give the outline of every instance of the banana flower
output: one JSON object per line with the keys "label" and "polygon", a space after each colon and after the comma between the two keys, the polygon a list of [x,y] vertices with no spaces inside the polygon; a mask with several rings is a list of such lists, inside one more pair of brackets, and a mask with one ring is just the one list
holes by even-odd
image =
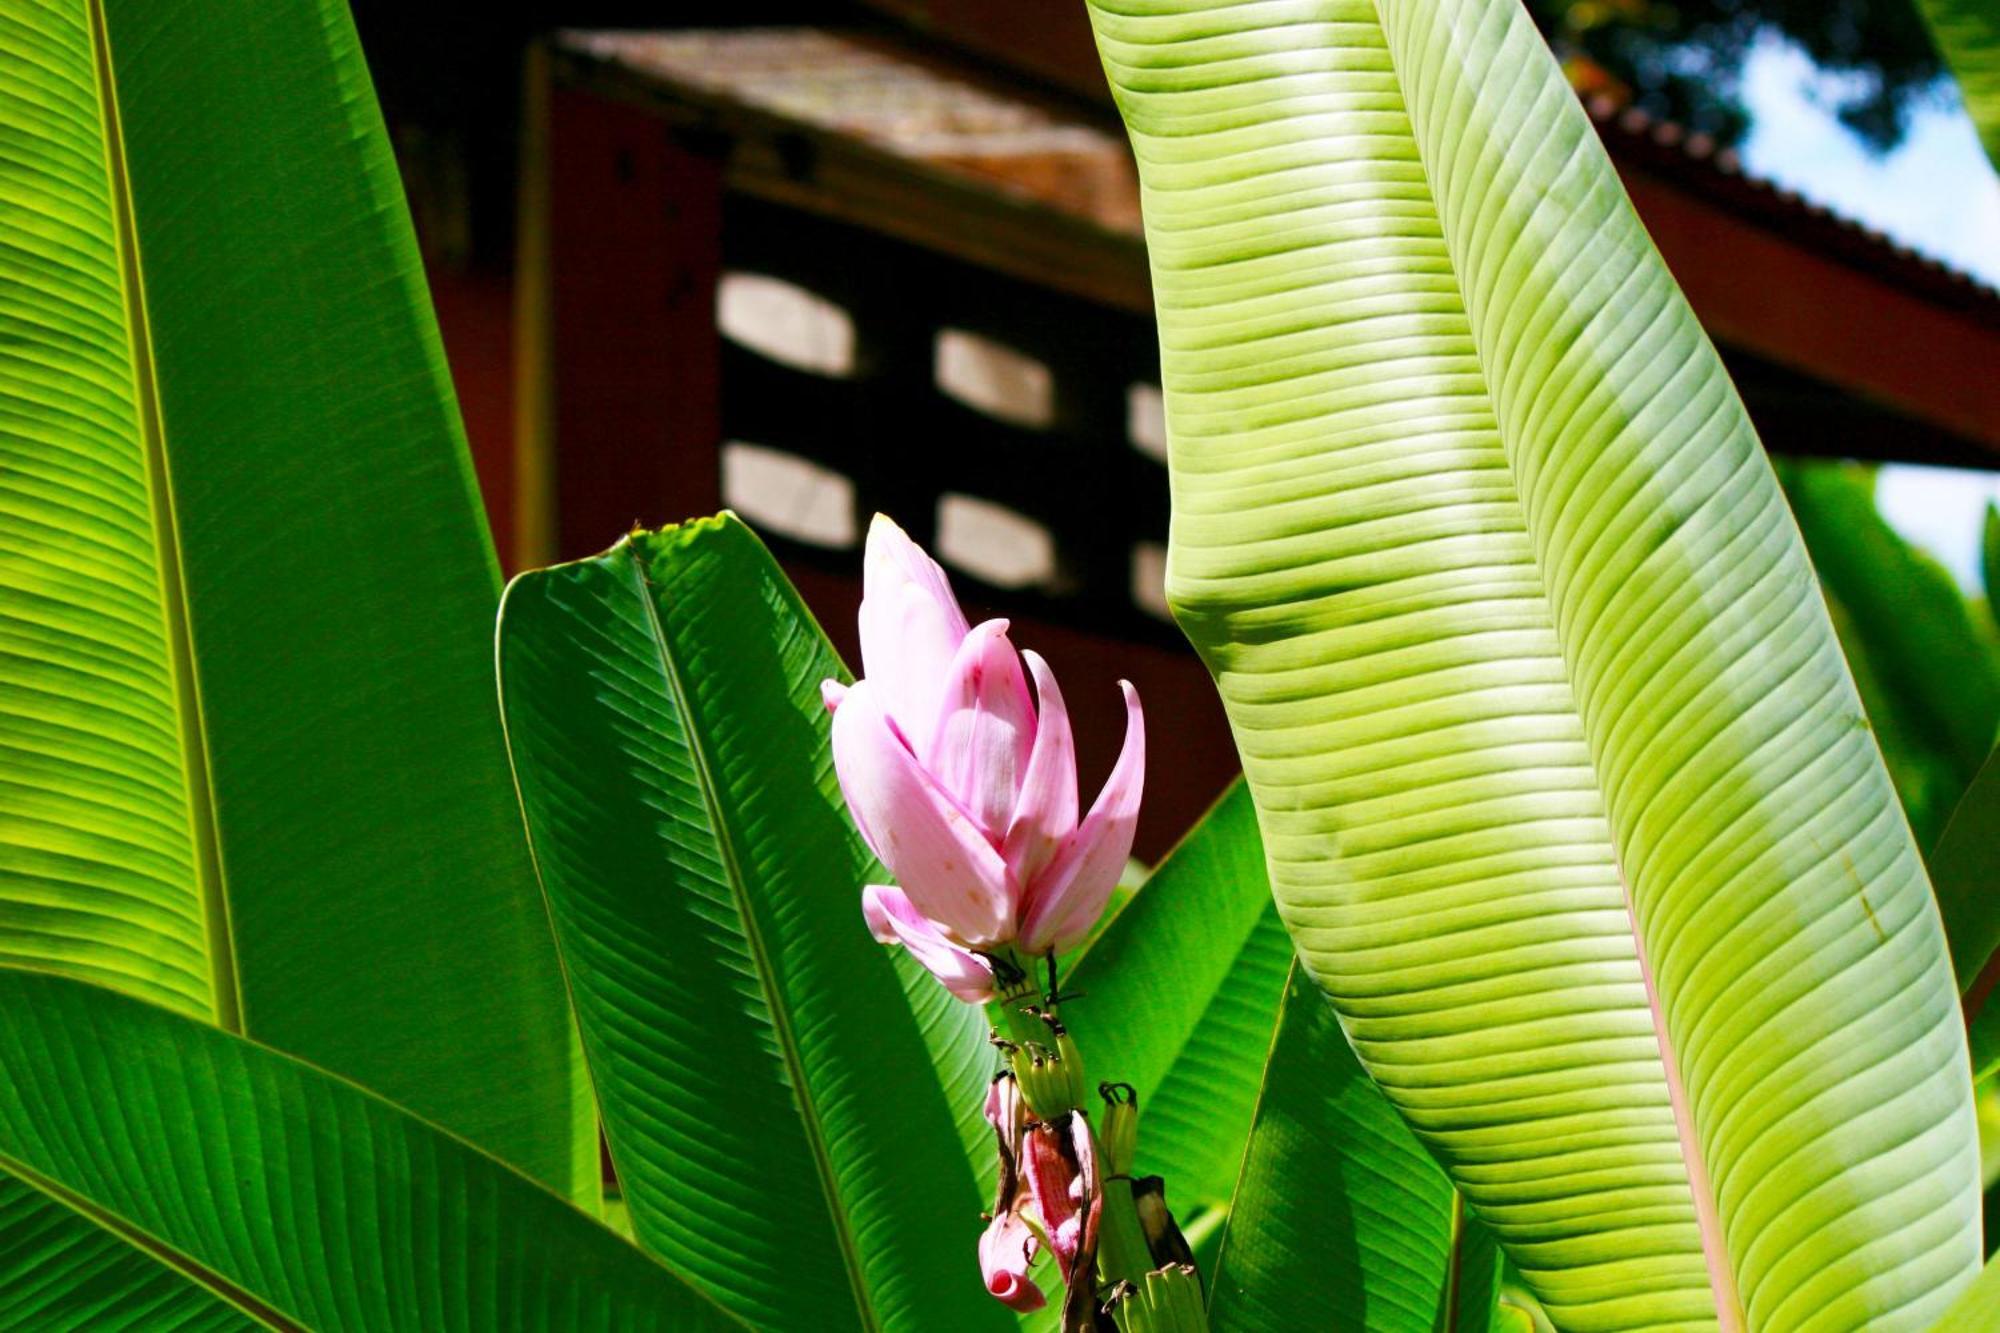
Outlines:
{"label": "banana flower", "polygon": [[864,676],[849,688],[829,679],[821,689],[833,721],[833,756],[844,798],[863,838],[899,883],[864,888],[863,913],[876,939],[906,948],[960,1000],[981,1003],[997,995],[993,955],[1010,950],[1032,957],[1062,951],[1083,938],[1099,916],[1129,856],[1143,785],[1144,727],[1137,691],[1121,680],[1128,718],[1123,748],[1099,796],[1081,821],[1072,734],[1061,692],[1042,657],[1013,648],[1005,619],[969,626],[942,569],[890,520],[878,515],[868,533],[859,624]]}
{"label": "banana flower", "polygon": [[1000,1156],[995,1206],[977,1250],[987,1292],[1017,1312],[1027,1313],[1041,1308],[1047,1301],[1029,1274],[1040,1248],[1036,1222],[1031,1222],[1032,1198],[1022,1169],[1030,1127],[1034,1123],[1013,1075],[1004,1073],[990,1083],[984,1115],[995,1132]]}

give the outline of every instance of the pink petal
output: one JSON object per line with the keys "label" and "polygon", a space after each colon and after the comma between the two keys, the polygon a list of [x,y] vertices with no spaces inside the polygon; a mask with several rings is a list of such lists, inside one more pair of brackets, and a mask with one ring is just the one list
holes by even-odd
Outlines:
{"label": "pink petal", "polygon": [[1122,750],[1090,813],[1031,884],[1024,898],[1019,935],[1021,947],[1031,955],[1066,949],[1081,939],[1095,922],[1125,866],[1132,845],[1143,788],[1145,751],[1144,720],[1136,690],[1127,682],[1120,681],[1127,705],[1127,728]]}
{"label": "pink petal", "polygon": [[886,944],[901,944],[901,938],[893,928],[892,921],[897,914],[904,914],[913,919],[922,919],[902,892],[893,886],[870,885],[864,887],[862,895],[863,914],[872,936],[879,942]]}
{"label": "pink petal", "polygon": [[1056,1121],[1038,1124],[1028,1133],[1022,1169],[1036,1209],[1065,1282],[1071,1282],[1074,1269],[1080,1262],[1087,1265],[1094,1257],[1101,1200],[1095,1156],[1095,1143],[1085,1116],[1072,1112]]}
{"label": "pink petal", "polygon": [[1070,1266],[1076,1255],[1076,1241],[1080,1239],[1079,1210],[1072,1192],[1077,1183],[1077,1167],[1064,1151],[1064,1136],[1052,1122],[1034,1126],[1027,1136],[1021,1167],[1043,1229],[1048,1236],[1065,1282],[1069,1280]]}
{"label": "pink petal", "polygon": [[837,680],[830,678],[821,682],[821,693],[823,704],[829,713],[835,712],[847,693],[848,687]]}
{"label": "pink petal", "polygon": [[939,717],[925,765],[942,786],[975,817],[990,840],[998,845],[1007,831],[1036,735],[1034,709],[1018,655],[1006,635],[1008,621],[991,619],[972,629],[961,645],[949,671],[941,699]]}
{"label": "pink petal", "polygon": [[995,1215],[980,1239],[978,1247],[979,1260],[988,1293],[1018,1312],[1027,1313],[1042,1308],[1047,1300],[1028,1275],[1040,1245],[1032,1230],[1017,1211],[1008,1211]]}
{"label": "pink petal", "polygon": [[994,975],[991,966],[975,954],[950,942],[934,924],[923,917],[901,890],[890,886],[870,885],[863,890],[863,912],[873,934],[885,943],[900,943],[957,998],[968,1003],[983,1004],[995,996]]}
{"label": "pink petal", "polygon": [[1020,797],[1012,813],[1002,847],[1003,855],[1019,882],[1029,884],[1054,855],[1063,840],[1076,829],[1078,814],[1077,777],[1071,726],[1061,692],[1047,663],[1031,649],[1021,653],[1034,677],[1040,712],[1035,726],[1033,747],[1021,786]]}
{"label": "pink petal", "polygon": [[864,559],[864,594],[858,617],[864,678],[878,681],[885,690],[886,706],[921,755],[928,752],[948,669],[969,628],[941,568],[892,521],[878,514],[870,527]]}
{"label": "pink petal", "polygon": [[864,577],[890,578],[916,585],[930,599],[946,610],[961,639],[967,631],[968,624],[956,601],[945,572],[899,525],[885,515],[878,513],[872,519],[866,543]]}
{"label": "pink petal", "polygon": [[989,1124],[995,1131],[1002,1152],[1010,1161],[1019,1155],[1021,1139],[1031,1118],[1017,1081],[1010,1072],[1004,1071],[990,1081],[983,1113]]}
{"label": "pink petal", "polygon": [[878,683],[869,678],[850,688],[833,720],[832,745],[837,774],[851,812],[865,839],[889,868],[916,909],[966,947],[985,948],[1011,941],[1020,888],[999,854],[970,817],[924,771],[880,705]]}

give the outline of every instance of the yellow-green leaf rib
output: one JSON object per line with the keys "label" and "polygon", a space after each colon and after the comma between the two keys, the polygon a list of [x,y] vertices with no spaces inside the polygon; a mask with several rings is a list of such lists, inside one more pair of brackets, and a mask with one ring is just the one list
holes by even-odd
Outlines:
{"label": "yellow-green leaf rib", "polygon": [[1276,893],[1304,960],[1334,1000],[1358,1051],[1565,1328],[1920,1326],[1972,1272],[1978,1255],[1969,1086],[1936,913],[1780,496],[1727,378],[1636,222],[1585,119],[1514,0],[1276,0],[1241,5],[1110,0],[1092,6],[1102,54],[1139,157],[1160,321],[1176,505],[1168,588],[1180,618],[1217,676],[1257,800]]}
{"label": "yellow-green leaf rib", "polygon": [[119,208],[106,149],[107,124],[86,8],[75,3],[27,3],[0,10],[0,229],[0,698],[0,961],[58,969],[207,1019],[216,1011],[192,825],[164,570],[155,547],[153,505],[122,278]]}
{"label": "yellow-green leaf rib", "polygon": [[511,796],[484,640],[498,604],[498,576],[396,168],[345,0],[20,0],[0,7],[0,958],[114,987],[272,1043],[362,1081],[586,1201],[599,1191],[597,1138],[560,974]]}

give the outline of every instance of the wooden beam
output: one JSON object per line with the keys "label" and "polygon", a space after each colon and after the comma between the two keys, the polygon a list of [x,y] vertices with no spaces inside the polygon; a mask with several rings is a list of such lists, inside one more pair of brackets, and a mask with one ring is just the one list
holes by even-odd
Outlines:
{"label": "wooden beam", "polygon": [[[1888,242],[1722,166],[1717,154],[1693,151],[1665,126],[1633,129],[1615,117],[1598,123],[1637,208],[1706,328],[1726,349],[1796,374],[1807,391],[1869,407],[1838,432],[1813,429],[1813,412],[1790,412],[1780,449],[2000,465],[2000,296],[1903,253]],[[1149,312],[1151,292],[1142,239],[910,156],[647,74],[611,58],[570,49],[559,77],[604,97],[645,108],[684,135],[726,145],[725,188],[839,220],[1123,311]],[[1021,67],[1025,48],[1044,49],[1037,22],[974,30],[986,7],[957,0],[871,0],[943,40]],[[1830,427],[1846,420],[1821,412],[1817,419]],[[1795,395],[1770,400],[1798,405]]]}

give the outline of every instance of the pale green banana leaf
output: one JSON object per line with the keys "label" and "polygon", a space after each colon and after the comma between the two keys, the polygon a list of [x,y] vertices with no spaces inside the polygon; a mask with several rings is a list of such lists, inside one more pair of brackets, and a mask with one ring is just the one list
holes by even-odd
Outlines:
{"label": "pale green banana leaf", "polygon": [[1138,1094],[1141,1113],[1137,1169],[1164,1177],[1169,1204],[1184,1218],[1204,1207],[1227,1207],[1236,1180],[1291,959],[1291,943],[1273,906],[1249,793],[1240,782],[1233,786],[1160,864],[1134,899],[1107,925],[1062,984],[1079,997],[1065,1005],[1066,1018],[1086,1062],[1089,1080],[1129,1083]]}
{"label": "pale green banana leaf", "polygon": [[1933,1333],[1989,1333],[2000,1325],[2000,1261],[1988,1263],[1974,1282],[1933,1327]]}
{"label": "pale green banana leaf", "polygon": [[775,1328],[1010,1328],[1014,1318],[984,1292],[975,1255],[986,1198],[968,1156],[968,1118],[989,1160],[996,1154],[979,1113],[995,1061],[980,1008],[958,1003],[899,950],[892,961],[870,936],[859,909],[862,884],[886,881],[840,807],[819,682],[845,675],[837,656],[761,543],[732,515],[627,538],[602,556],[518,577],[503,601],[498,648],[503,712],[527,824],[574,998],[609,1145],[638,1242],[752,1325]]}
{"label": "pale green banana leaf", "polygon": [[221,1023],[361,1081],[580,1198],[596,1189],[595,1137],[552,943],[531,875],[490,696],[488,642],[499,582],[393,161],[344,0],[21,0],[0,7],[0,959],[67,973]]}
{"label": "pale green banana leaf", "polygon": [[1918,0],[1916,7],[1924,17],[1939,50],[1957,80],[1965,107],[1977,130],[1989,160],[2000,170],[2000,8],[1990,0]]}
{"label": "pale green banana leaf", "polygon": [[1355,1058],[1332,1010],[1309,979],[1295,973],[1285,995],[1212,1288],[1211,1317],[1216,1333],[1287,1333],[1302,1329],[1367,1330],[1371,1333],[1486,1333],[1494,1326],[1500,1279],[1499,1252],[1462,1210],[1452,1186]]}
{"label": "pale green banana leaf", "polygon": [[1823,585],[1829,613],[1866,714],[1919,847],[1934,847],[1965,787],[1954,762],[1921,739],[1924,730],[1908,700],[1888,685],[1886,673],[1877,668],[1868,632],[1855,615]]}
{"label": "pale green banana leaf", "polygon": [[[1779,476],[1812,560],[1862,702],[1920,848],[1932,849],[1991,746],[2000,716],[2000,657],[1991,632],[1942,565],[1904,540],[1883,518],[1875,502],[1873,470],[1855,464],[1793,459],[1779,464]],[[1947,906],[1944,921],[1949,936],[1954,924]]]}
{"label": "pale green banana leaf", "polygon": [[600,1224],[492,1158],[345,1081],[240,1037],[118,993],[54,975],[0,967],[0,1308],[6,1328],[178,1329],[447,1330],[722,1330],[744,1326]]}
{"label": "pale green banana leaf", "polygon": [[1262,4],[1105,0],[1090,12],[1139,161],[1161,339],[1175,505],[1168,594],[1223,693],[1256,801],[1275,893],[1303,961],[1333,1000],[1360,1057],[1498,1237],[1559,1327],[1920,1327],[1939,1315],[1979,1265],[1977,1147],[1963,1034],[1938,911],[1776,483],[1728,379],[1633,213],[1584,113],[1515,0],[1279,0]]}

